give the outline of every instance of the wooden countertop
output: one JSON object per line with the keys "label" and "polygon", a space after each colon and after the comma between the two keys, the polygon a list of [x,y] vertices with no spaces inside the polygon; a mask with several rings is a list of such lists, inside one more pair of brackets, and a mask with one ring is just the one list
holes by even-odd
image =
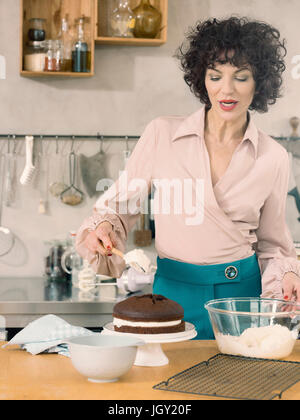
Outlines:
{"label": "wooden countertop", "polygon": [[[16,346],[10,346],[3,349],[0,347],[0,400],[12,399],[17,400],[80,400],[87,399],[110,400],[187,400],[214,399],[209,397],[157,390],[152,389],[153,386],[175,374],[202,361],[206,360],[219,352],[214,340],[207,341],[193,340],[179,343],[163,344],[162,348],[169,359],[169,364],[161,367],[143,367],[133,366],[129,372],[114,383],[97,384],[89,382],[74,369],[69,358],[56,354],[43,354],[34,356]],[[300,399],[300,382],[284,392],[281,399]],[[300,341],[297,340],[293,353],[285,360],[300,361]],[[1,346],[5,342],[0,342]]]}

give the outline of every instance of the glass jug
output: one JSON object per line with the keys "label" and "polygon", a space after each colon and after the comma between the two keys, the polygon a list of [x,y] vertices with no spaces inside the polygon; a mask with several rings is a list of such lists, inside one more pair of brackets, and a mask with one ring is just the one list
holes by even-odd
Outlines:
{"label": "glass jug", "polygon": [[129,5],[129,0],[119,0],[117,8],[113,10],[110,20],[111,32],[112,37],[133,37],[133,30],[135,23],[135,16]]}
{"label": "glass jug", "polygon": [[82,269],[83,265],[83,260],[80,256],[76,251],[75,245],[76,237],[76,232],[71,231],[73,232],[70,232],[71,241],[72,241],[70,245],[66,250],[62,256],[61,260],[61,264],[63,269],[66,273],[70,274],[72,279],[72,284],[74,287],[78,287],[78,274],[81,269]]}
{"label": "glass jug", "polygon": [[140,5],[133,10],[134,14],[135,12],[136,18],[135,25],[133,31],[134,36],[138,38],[155,38],[160,31],[162,16],[159,10],[155,8],[150,4],[150,0],[141,0]]}

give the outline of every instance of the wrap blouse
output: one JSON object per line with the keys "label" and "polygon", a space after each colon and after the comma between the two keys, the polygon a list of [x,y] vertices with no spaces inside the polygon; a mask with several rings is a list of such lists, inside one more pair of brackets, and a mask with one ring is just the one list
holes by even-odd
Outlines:
{"label": "wrap blouse", "polygon": [[213,187],[211,179],[210,162],[204,138],[205,107],[186,117],[176,116],[158,117],[148,124],[136,145],[123,172],[115,183],[101,195],[95,204],[93,214],[84,221],[77,234],[77,251],[91,263],[96,272],[119,277],[124,269],[124,261],[116,255],[109,257],[91,253],[83,244],[87,234],[105,220],[111,223],[117,236],[117,246],[124,251],[128,233],[136,223],[142,205],[154,184],[155,247],[159,257],[172,259],[194,264],[214,264],[230,262],[249,257],[256,251],[262,276],[262,297],[282,297],[281,281],[285,273],[291,271],[300,275],[300,262],[297,258],[292,238],[287,225],[285,214],[289,173],[289,160],[287,151],[272,138],[256,127],[249,113],[247,129],[243,138],[236,148],[226,171]]}

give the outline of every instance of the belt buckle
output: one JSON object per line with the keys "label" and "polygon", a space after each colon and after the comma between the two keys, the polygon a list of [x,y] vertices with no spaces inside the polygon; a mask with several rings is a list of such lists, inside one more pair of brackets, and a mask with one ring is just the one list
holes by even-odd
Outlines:
{"label": "belt buckle", "polygon": [[227,268],[226,266],[225,273],[225,277],[230,280],[232,280],[236,278],[238,274],[238,271],[236,267],[234,266],[228,266]]}

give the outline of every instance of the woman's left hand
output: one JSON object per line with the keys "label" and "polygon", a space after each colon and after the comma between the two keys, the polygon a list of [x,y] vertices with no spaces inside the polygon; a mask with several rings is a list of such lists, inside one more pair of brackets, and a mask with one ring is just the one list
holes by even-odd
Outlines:
{"label": "woman's left hand", "polygon": [[287,300],[292,301],[290,300],[295,300],[300,303],[300,277],[294,273],[292,272],[286,272],[284,276],[282,281],[283,293],[284,299]]}

